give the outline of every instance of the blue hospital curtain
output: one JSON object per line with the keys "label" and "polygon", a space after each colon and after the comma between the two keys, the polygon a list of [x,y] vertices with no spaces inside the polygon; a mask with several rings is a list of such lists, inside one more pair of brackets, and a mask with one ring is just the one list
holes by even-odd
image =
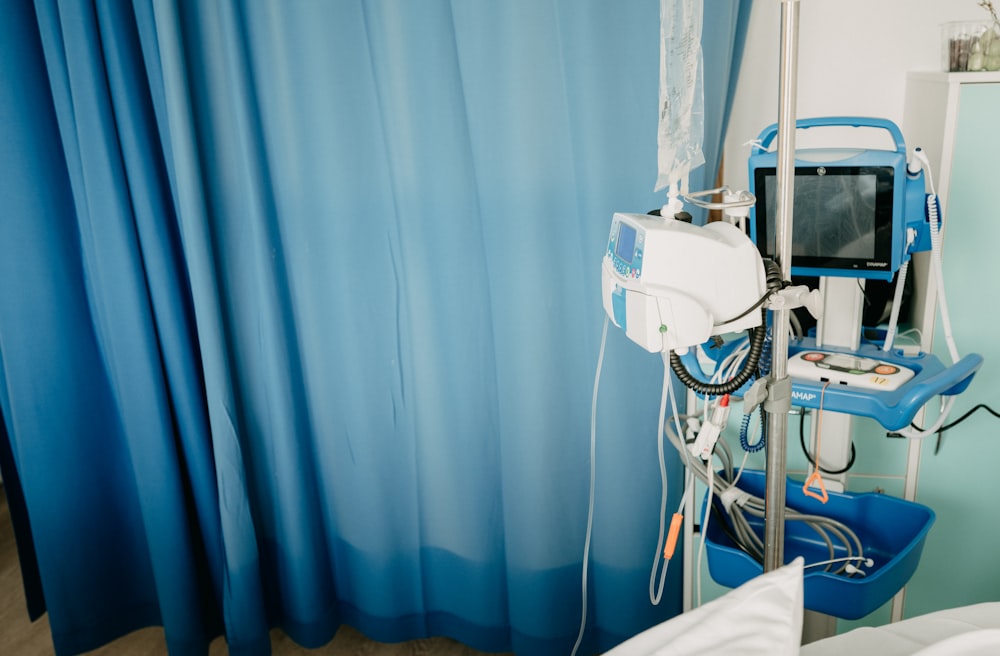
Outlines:
{"label": "blue hospital curtain", "polygon": [[[40,0],[9,4],[0,27],[0,345],[1,460],[31,614],[47,612],[57,653],[88,651],[139,627],[162,624],[171,654],[203,653],[212,637],[224,635],[233,654],[269,652],[269,627],[280,627],[303,646],[323,646],[344,622],[383,642],[446,634],[483,650],[538,654],[570,653],[579,625],[589,477],[591,397],[601,338],[600,264],[612,211],[648,211],[664,201],[652,193],[656,175],[659,0],[294,1]],[[660,486],[655,439],[662,364],[611,330],[597,408],[597,481],[584,653],[602,650],[680,611],[680,559],[670,570],[664,603],[652,607],[647,591],[657,534]],[[706,179],[714,178],[745,0],[707,0],[705,25],[708,161]],[[682,477],[672,459],[668,487],[676,501]]]}

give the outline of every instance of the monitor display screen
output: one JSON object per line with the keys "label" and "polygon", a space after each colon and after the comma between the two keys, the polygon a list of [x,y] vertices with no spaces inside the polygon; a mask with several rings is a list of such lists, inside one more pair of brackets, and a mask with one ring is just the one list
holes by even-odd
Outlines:
{"label": "monitor display screen", "polygon": [[[891,258],[894,168],[890,167],[875,167],[799,166],[795,171],[792,238],[792,267],[866,271],[889,270]],[[775,232],[777,185],[775,168],[759,168],[755,170],[756,216],[756,230],[758,247],[765,256],[773,258],[776,248]]]}
{"label": "monitor display screen", "polygon": [[627,263],[632,263],[636,239],[636,232],[635,228],[623,222],[620,225],[615,252],[618,257]]}

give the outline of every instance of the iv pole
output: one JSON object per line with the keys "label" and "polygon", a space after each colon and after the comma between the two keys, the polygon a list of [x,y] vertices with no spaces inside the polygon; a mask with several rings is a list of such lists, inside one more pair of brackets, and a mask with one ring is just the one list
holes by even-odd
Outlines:
{"label": "iv pole", "polygon": [[[772,327],[772,368],[768,400],[765,404],[767,423],[764,558],[764,571],[771,571],[783,565],[787,454],[788,412],[790,408],[791,382],[787,372],[789,337],[789,309],[782,309],[774,312]],[[799,0],[781,0],[781,17],[779,99],[777,145],[777,177],[776,262],[780,267],[782,279],[787,280],[791,278],[792,215],[794,180],[795,124]]]}

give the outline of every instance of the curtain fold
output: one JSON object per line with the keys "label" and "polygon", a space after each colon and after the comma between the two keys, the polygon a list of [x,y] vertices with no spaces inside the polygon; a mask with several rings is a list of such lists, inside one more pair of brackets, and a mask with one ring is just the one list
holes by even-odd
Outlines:
{"label": "curtain fold", "polygon": [[[163,624],[171,653],[201,652],[214,635],[224,634],[233,653],[267,653],[269,626],[279,626],[305,647],[325,644],[344,621],[383,641],[447,634],[481,649],[529,654],[569,653],[579,624],[581,560],[587,512],[591,395],[601,330],[599,269],[611,213],[654,208],[659,1],[369,2],[39,1],[11,12],[0,52],[10,86],[0,94],[0,137],[6,145],[0,247],[0,284],[0,401],[27,519],[16,528],[40,574],[25,583],[48,612],[58,654],[90,649],[141,626]],[[680,610],[680,566],[671,568],[665,602],[653,608],[646,593],[655,544],[660,483],[655,440],[662,364],[612,331],[598,404],[597,491],[586,650],[604,650]],[[739,2],[716,1],[714,29],[704,37],[724,52],[717,69],[706,60],[707,107],[724,109]],[[670,462],[671,500],[680,495],[680,466]],[[711,137],[721,144],[721,117]]]}

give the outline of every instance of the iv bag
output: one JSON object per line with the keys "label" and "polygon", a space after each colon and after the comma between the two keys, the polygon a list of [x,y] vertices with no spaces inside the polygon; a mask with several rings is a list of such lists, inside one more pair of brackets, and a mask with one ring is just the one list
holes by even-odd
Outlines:
{"label": "iv bag", "polygon": [[660,0],[660,66],[658,146],[658,175],[655,191],[675,186],[679,194],[682,183],[686,186],[687,178],[691,170],[705,163],[702,147],[704,136],[704,108],[703,65],[701,43],[703,12],[703,0]]}

